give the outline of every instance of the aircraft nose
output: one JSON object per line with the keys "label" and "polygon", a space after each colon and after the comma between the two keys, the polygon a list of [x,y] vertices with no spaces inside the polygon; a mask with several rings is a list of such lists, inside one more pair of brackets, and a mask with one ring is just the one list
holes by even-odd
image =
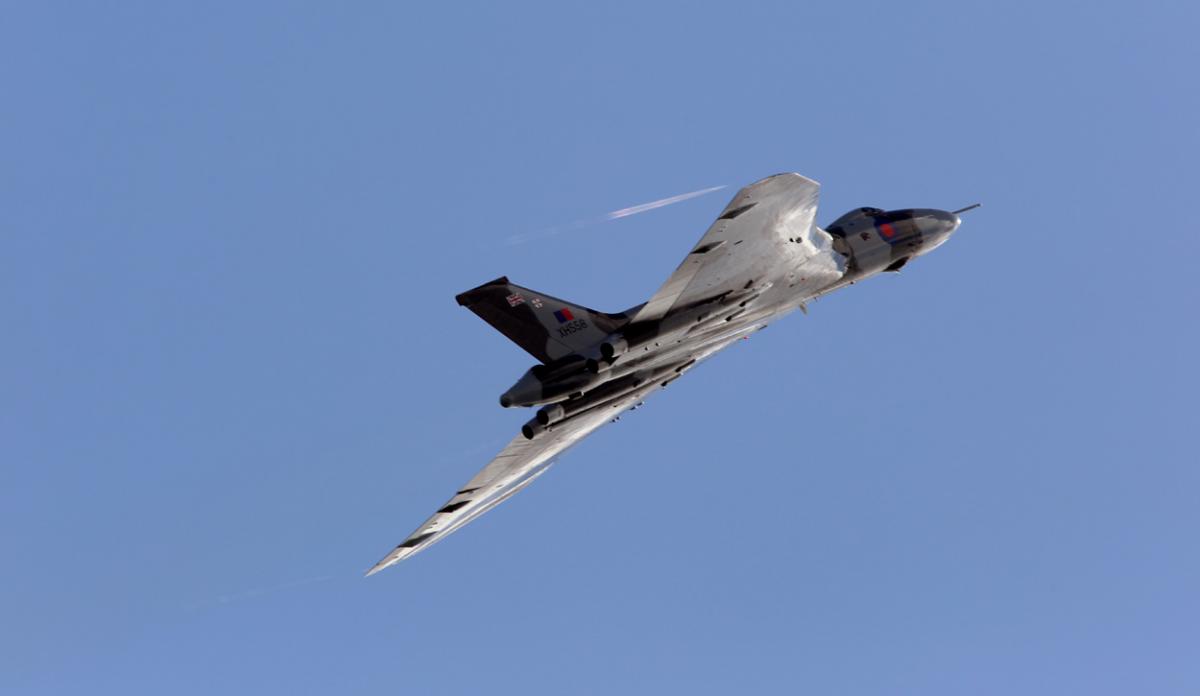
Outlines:
{"label": "aircraft nose", "polygon": [[939,232],[944,235],[948,235],[954,232],[958,228],[961,223],[961,219],[956,214],[949,212],[937,210],[938,211],[932,211],[934,220]]}
{"label": "aircraft nose", "polygon": [[940,239],[945,239],[958,228],[962,222],[958,215],[942,210],[925,210],[923,216],[925,219],[925,226],[929,231],[930,235]]}
{"label": "aircraft nose", "polygon": [[958,227],[960,223],[960,219],[956,213],[935,209],[921,209],[914,212],[914,220],[923,240],[923,253],[930,251],[945,242]]}

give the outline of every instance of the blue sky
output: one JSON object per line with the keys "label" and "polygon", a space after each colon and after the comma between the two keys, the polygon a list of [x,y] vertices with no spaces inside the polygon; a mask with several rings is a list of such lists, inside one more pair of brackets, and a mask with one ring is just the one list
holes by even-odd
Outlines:
{"label": "blue sky", "polygon": [[[1196,163],[1200,138],[1194,3],[842,3],[526,5],[230,3],[14,4],[0,24],[0,323],[0,542],[0,690],[9,693],[483,693],[1194,694],[1200,687],[1197,419]],[[533,487],[431,551],[367,581],[361,574],[487,462],[526,418],[495,403],[531,359],[453,301],[454,294],[497,276],[607,311],[625,309],[650,295],[739,186],[783,170],[822,181],[822,223],[855,206],[952,208],[983,201],[951,242],[903,271],[844,290],[724,353],[572,452]],[[504,240],[717,184],[726,191],[513,246]]]}

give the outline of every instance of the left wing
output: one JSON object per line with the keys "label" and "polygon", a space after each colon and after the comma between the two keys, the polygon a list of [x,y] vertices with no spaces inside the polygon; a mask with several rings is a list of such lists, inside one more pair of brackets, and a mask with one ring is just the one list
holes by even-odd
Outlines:
{"label": "left wing", "polygon": [[551,466],[558,456],[606,423],[614,419],[704,360],[752,331],[755,327],[748,327],[723,337],[699,349],[693,357],[676,369],[679,374],[651,382],[616,400],[582,413],[546,430],[530,440],[519,434],[482,470],[405,540],[366,573],[370,576],[431,546],[526,487]]}
{"label": "left wing", "polygon": [[466,484],[440,509],[366,574],[371,575],[427,548],[507,499],[531,483],[554,463],[556,457],[663,385],[654,381],[617,400],[581,414],[547,430],[531,440],[519,434],[482,470]]}

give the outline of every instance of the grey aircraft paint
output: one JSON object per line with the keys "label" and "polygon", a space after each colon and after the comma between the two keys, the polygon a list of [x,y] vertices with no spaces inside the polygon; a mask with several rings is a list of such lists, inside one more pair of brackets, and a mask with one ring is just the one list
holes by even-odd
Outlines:
{"label": "grey aircraft paint", "polygon": [[367,573],[374,573],[427,548],[527,486],[564,451],[718,351],[825,294],[882,272],[893,271],[944,243],[960,224],[958,213],[932,209],[883,210],[863,207],[844,214],[823,230],[814,223],[820,184],[795,173],[770,176],[739,191],[672,275],[646,303],[615,314],[600,312],[516,285],[504,276],[458,295],[456,299],[540,361],[499,397],[502,407],[540,407],[523,426],[520,434],[437,512]]}

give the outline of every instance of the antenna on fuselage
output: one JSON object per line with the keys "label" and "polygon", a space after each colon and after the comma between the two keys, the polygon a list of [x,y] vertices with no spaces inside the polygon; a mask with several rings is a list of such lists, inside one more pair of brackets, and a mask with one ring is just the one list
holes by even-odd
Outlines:
{"label": "antenna on fuselage", "polygon": [[960,209],[951,212],[951,214],[958,215],[980,207],[981,205],[980,203],[976,203]]}

